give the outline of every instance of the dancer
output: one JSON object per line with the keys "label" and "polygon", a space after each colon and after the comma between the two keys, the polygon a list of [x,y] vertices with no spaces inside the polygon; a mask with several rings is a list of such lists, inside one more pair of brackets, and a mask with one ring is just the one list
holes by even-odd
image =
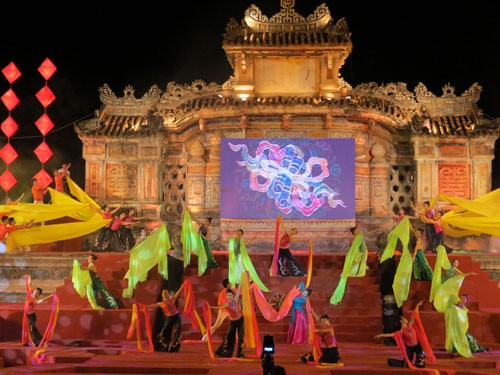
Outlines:
{"label": "dancer", "polygon": [[125,216],[123,220],[123,225],[121,226],[120,233],[121,241],[126,251],[127,250],[131,250],[135,246],[137,242],[133,234],[132,229],[132,225],[136,222],[147,218],[145,217],[136,217],[135,215],[136,211],[135,208],[130,208],[125,211]]}
{"label": "dancer", "polygon": [[410,242],[410,249],[413,253],[413,271],[415,280],[422,281],[432,281],[433,276],[433,272],[425,256],[424,250],[425,248],[425,240],[424,231],[421,227],[416,230],[413,230],[414,234]]}
{"label": "dancer", "polygon": [[340,281],[330,299],[330,303],[335,305],[341,302],[344,295],[348,277],[364,277],[368,268],[367,263],[368,256],[367,247],[364,237],[357,226],[350,228],[350,233],[354,236],[353,241],[346,255]]}
{"label": "dancer", "polygon": [[426,241],[426,245],[425,252],[430,251],[428,252],[436,253],[436,249],[432,246],[434,245],[436,232],[435,231],[435,227],[433,223],[426,221],[429,220],[433,220],[435,214],[434,210],[430,206],[430,202],[426,200],[423,204],[423,208],[420,209],[416,208],[411,202],[411,206],[418,214],[422,220],[425,224],[424,228]]}
{"label": "dancer", "polygon": [[[392,333],[401,329],[402,308],[398,306],[394,294],[387,294],[382,297],[382,318],[383,334]],[[384,337],[383,342],[386,345],[396,345],[395,339],[391,336],[392,337]]]}
{"label": "dancer", "polygon": [[[285,228],[281,220],[282,228],[285,233],[281,236],[279,244],[278,265],[279,272],[281,276],[306,276],[306,272],[302,270],[297,261],[290,251],[290,242],[306,242],[306,240],[298,239],[293,237],[298,233],[298,228],[292,228],[288,233]],[[289,269],[290,272],[287,271],[287,264]]]}
{"label": "dancer", "polygon": [[[163,289],[172,290],[178,290],[181,288],[184,281],[184,273],[185,269],[184,264],[184,259],[181,250],[176,250],[172,248],[168,253],[167,258],[168,279],[166,280],[162,278],[161,292],[157,299],[158,302],[162,301],[163,297]],[[153,336],[157,338],[165,324],[165,314],[156,314],[153,327]]]}
{"label": "dancer", "polygon": [[226,309],[229,315],[230,323],[225,337],[222,343],[215,352],[216,357],[229,358],[233,355],[236,336],[237,334],[238,341],[237,358],[241,358],[244,357],[244,320],[240,296],[241,288],[241,284],[239,284],[235,295],[232,289],[228,289],[226,292],[227,303],[219,306],[209,306],[213,309],[221,310],[222,309]]}
{"label": "dancer", "polygon": [[60,192],[64,192],[64,179],[67,175],[66,172],[62,171],[61,173],[60,169],[56,169],[53,173],[54,177],[55,190]]}
{"label": "dancer", "polygon": [[[19,203],[23,197],[24,197],[25,193],[22,193],[17,199],[13,200],[9,197],[7,195],[6,200],[6,205],[15,205],[19,204]],[[9,213],[3,213],[5,215]]]}
{"label": "dancer", "polygon": [[288,332],[287,338],[287,342],[291,344],[297,344],[308,343],[308,337],[309,335],[307,314],[304,308],[308,297],[312,294],[312,289],[306,288],[303,282],[301,282],[298,287],[302,294],[293,299],[291,310],[291,315]]}
{"label": "dancer", "polygon": [[124,222],[125,217],[127,212],[123,211],[118,214],[115,214],[111,223],[110,229],[109,242],[109,246],[107,251],[124,252],[125,250],[125,245],[122,240],[121,231],[124,226],[130,226],[132,222]]}
{"label": "dancer", "polygon": [[[218,300],[218,306],[226,305],[227,301],[227,290],[232,290],[232,286],[226,277],[222,282],[223,287],[219,293]],[[217,317],[215,323],[211,327],[210,333],[213,335],[216,330],[220,327],[229,314],[227,309],[219,309]],[[207,337],[207,333],[202,337],[202,341],[206,341]]]}
{"label": "dancer", "polygon": [[96,250],[105,251],[109,245],[110,234],[111,236],[110,230],[113,217],[120,208],[121,206],[119,205],[112,210],[108,204],[104,204],[102,207],[103,212],[102,216],[104,220],[111,220],[109,223],[100,229],[96,241],[95,246]]}
{"label": "dancer", "polygon": [[456,276],[457,275],[462,275],[465,277],[474,275],[478,275],[477,274],[476,272],[463,273],[458,267],[460,264],[458,257],[451,260],[451,266],[449,269],[445,269],[442,276],[441,283],[443,283],[449,279]]}
{"label": "dancer", "polygon": [[156,337],[154,345],[155,351],[164,352],[179,352],[181,345],[181,334],[182,320],[177,305],[177,300],[182,289],[182,287],[175,292],[164,289],[162,292],[162,301],[147,306],[150,308],[161,308],[166,317],[164,325],[158,336]]}
{"label": "dancer", "polygon": [[39,184],[37,178],[32,178],[32,187],[31,189],[33,197],[33,203],[36,204],[43,204],[44,200],[43,196],[46,192],[46,189],[44,189],[43,185]]}
{"label": "dancer", "polygon": [[[318,324],[315,327],[314,332],[320,343],[320,348],[321,354],[318,360],[319,363],[340,363],[340,356],[337,342],[332,324],[328,315],[323,315],[319,316],[315,311],[311,309],[311,313]],[[308,353],[301,357],[301,359],[305,363],[314,361],[313,353]]]}
{"label": "dancer", "polygon": [[53,297],[52,294],[45,297],[40,299],[40,297],[43,292],[41,288],[32,289],[30,276],[26,275],[24,277],[27,281],[28,288],[29,292],[28,296],[25,302],[25,311],[27,318],[28,324],[28,328],[29,336],[34,345],[34,346],[38,347],[43,338],[36,325],[37,321],[37,317],[35,311],[35,305],[42,303],[47,300]]}
{"label": "dancer", "polygon": [[[14,217],[9,217],[7,221],[5,238],[6,237],[12,232],[16,230],[23,229],[31,228],[33,224],[33,219],[28,222],[28,224],[20,225],[16,225],[16,222]],[[30,245],[23,245],[14,249],[15,252],[31,252],[31,248]]]}
{"label": "dancer", "polygon": [[[462,294],[458,302],[451,307],[445,314],[447,324],[453,324],[454,326],[451,330],[452,334],[456,339],[456,335],[461,333],[463,338],[463,332],[465,329],[465,335],[470,353],[480,353],[490,350],[482,346],[468,330],[469,325],[468,316],[468,309],[466,305],[469,301],[469,296],[466,294]],[[451,343],[448,343],[448,334],[446,348],[453,352],[458,352],[453,343],[454,339],[450,337]],[[461,340],[462,344],[465,344],[465,340]]]}
{"label": "dancer", "polygon": [[246,271],[249,271],[250,279],[256,283],[262,291],[269,291],[269,290],[260,279],[256,271],[246,250],[246,246],[253,242],[255,238],[254,236],[250,241],[246,242],[243,239],[244,231],[240,228],[234,237],[231,238],[229,242],[229,263],[228,276],[229,282],[233,285],[240,285],[241,274]]}
{"label": "dancer", "polygon": [[433,242],[431,246],[434,252],[436,252],[436,247],[440,245],[445,247],[447,253],[450,253],[454,250],[448,246],[444,244],[444,240],[446,236],[445,230],[442,224],[441,219],[443,212],[441,211],[437,211],[432,218],[423,218],[424,222],[430,224],[434,225],[434,237]]}
{"label": "dancer", "polygon": [[[97,273],[97,268],[94,262],[99,258],[94,254],[89,254],[87,259],[88,263],[87,267],[81,267],[81,269],[89,271],[90,278],[92,282],[91,286],[92,290],[92,296],[95,307],[96,306],[102,307],[106,309],[117,309],[118,305],[117,301],[106,287],[101,279]],[[99,296],[101,297],[101,301],[99,300]]]}
{"label": "dancer", "polygon": [[[417,219],[418,217],[418,212],[417,215],[410,215],[407,213],[408,209],[406,207],[406,209],[402,207],[396,207],[388,213],[395,219],[396,219],[397,223],[401,222],[402,219],[406,216],[410,219]],[[388,211],[387,206],[383,205],[381,206],[384,211]]]}
{"label": "dancer", "polygon": [[210,247],[209,238],[210,240],[210,229],[212,221],[212,217],[206,217],[204,221],[205,222],[201,222],[197,219],[195,217],[189,208],[187,209],[191,215],[192,219],[199,225],[198,233],[201,237],[207,258],[207,268],[219,268],[219,265],[215,259]]}
{"label": "dancer", "polygon": [[401,329],[392,333],[385,333],[376,335],[375,339],[392,337],[395,339],[399,349],[404,356],[404,360],[389,358],[387,362],[389,366],[397,367],[424,368],[425,366],[426,353],[427,353],[429,363],[435,363],[435,358],[429,344],[418,313],[420,307],[424,302],[423,300],[418,302],[412,314],[412,317],[409,319],[404,316],[401,317]]}
{"label": "dancer", "polygon": [[[465,307],[465,298],[463,302],[459,296],[460,289],[466,276],[477,274],[473,272],[465,274],[458,269],[459,261],[455,258],[450,265],[447,256],[445,248],[441,245],[437,247],[438,254],[435,267],[433,283],[431,287],[430,301],[433,302],[434,308],[439,312],[444,313],[446,333],[445,349],[451,353],[455,352],[464,357],[469,358],[473,356],[471,350],[467,337],[469,325],[468,318],[468,311]],[[442,265],[449,267],[441,278],[442,282],[438,283]]]}

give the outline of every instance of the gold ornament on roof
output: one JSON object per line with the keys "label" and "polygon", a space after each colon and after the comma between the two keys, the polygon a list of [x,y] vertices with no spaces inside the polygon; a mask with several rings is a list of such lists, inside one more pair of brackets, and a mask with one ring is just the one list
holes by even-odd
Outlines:
{"label": "gold ornament on roof", "polygon": [[269,19],[266,15],[262,14],[261,10],[257,6],[252,5],[246,10],[244,20],[249,28],[259,32],[297,31],[311,31],[323,28],[330,22],[331,18],[330,12],[326,4],[321,4],[315,9],[314,13],[308,16],[307,19],[294,10],[295,0],[280,0],[281,8],[279,12],[274,15]]}

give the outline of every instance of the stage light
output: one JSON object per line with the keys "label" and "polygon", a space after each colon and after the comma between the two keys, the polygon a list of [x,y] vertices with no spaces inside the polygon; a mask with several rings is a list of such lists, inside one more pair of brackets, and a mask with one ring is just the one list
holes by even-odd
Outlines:
{"label": "stage light", "polygon": [[267,335],[264,336],[263,345],[263,354],[274,354],[275,352],[275,347],[274,340],[273,336]]}
{"label": "stage light", "polygon": [[261,357],[262,361],[263,375],[286,375],[286,371],[284,367],[280,366],[276,366],[274,362],[274,356],[275,350],[274,337],[270,335],[265,335],[263,339],[263,347]]}

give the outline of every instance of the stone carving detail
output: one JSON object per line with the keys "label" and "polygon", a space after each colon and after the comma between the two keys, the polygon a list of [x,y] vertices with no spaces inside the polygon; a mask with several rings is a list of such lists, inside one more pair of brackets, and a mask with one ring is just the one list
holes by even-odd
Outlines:
{"label": "stone carving detail", "polygon": [[137,164],[126,163],[128,164],[107,163],[106,168],[106,201],[115,200],[137,200],[137,175],[138,169]]}
{"label": "stone carving detail", "polygon": [[84,147],[84,154],[87,155],[103,155],[105,152],[105,145],[103,144],[85,144]]}
{"label": "stone carving detail", "polygon": [[389,83],[386,85],[379,85],[373,81],[369,83],[363,83],[356,86],[355,91],[360,93],[364,93],[374,95],[382,95],[391,97],[400,102],[405,102],[411,104],[416,104],[415,95],[407,89],[407,84],[402,82],[393,83]]}
{"label": "stone carving detail", "polygon": [[439,192],[442,194],[465,199],[470,199],[470,173],[468,164],[438,164],[438,172]]}
{"label": "stone carving detail", "polygon": [[267,136],[271,138],[307,138],[307,133],[305,132],[282,131],[281,131],[267,131]]}
{"label": "stone carving detail", "polygon": [[464,145],[442,145],[440,148],[440,153],[442,157],[467,157],[467,147]]}
{"label": "stone carving detail", "polygon": [[414,201],[415,179],[415,167],[411,165],[393,165],[390,170],[389,182],[390,202],[390,208],[392,209],[396,207],[410,207],[410,202]]}
{"label": "stone carving detail", "polygon": [[161,97],[160,103],[173,104],[177,105],[177,103],[181,101],[185,101],[197,97],[204,96],[215,93],[219,93],[222,89],[221,85],[213,82],[208,84],[201,80],[197,80],[189,84],[179,84],[173,81],[168,83],[166,89]]}
{"label": "stone carving detail", "polygon": [[470,88],[464,91],[462,95],[459,98],[455,93],[455,88],[448,83],[442,89],[443,93],[441,97],[438,97],[430,91],[427,88],[421,81],[414,90],[417,97],[418,102],[431,107],[437,105],[447,105],[449,107],[453,105],[468,105],[476,103],[479,99],[482,88],[479,84],[476,83],[472,84]]}
{"label": "stone carving detail", "polygon": [[[294,8],[295,4],[295,0],[281,0],[281,7],[280,11],[269,19],[266,15],[262,14],[261,10],[256,6],[252,5],[246,10],[244,19],[247,25],[252,29],[260,32],[265,31],[303,30],[303,31],[318,29],[325,26],[331,20],[331,16],[328,7],[324,4],[317,7],[313,14],[309,15],[306,20],[303,16],[296,12]],[[283,27],[286,23],[287,27]]]}
{"label": "stone carving detail", "polygon": [[112,106],[152,106],[160,100],[161,91],[157,85],[153,85],[148,91],[140,100],[135,97],[135,89],[131,85],[127,85],[123,91],[124,95],[122,98],[118,98],[116,95],[106,83],[103,86],[99,88],[100,98],[103,103]]}
{"label": "stone carving detail", "polygon": [[163,220],[174,220],[179,219],[183,211],[182,205],[185,200],[186,173],[184,165],[176,164],[165,164],[163,169],[162,190],[163,194],[162,198],[162,202],[164,206],[164,213],[165,217],[162,217]]}
{"label": "stone carving detail", "polygon": [[385,147],[380,143],[376,143],[371,147],[372,162],[386,162],[385,158],[386,152]]}
{"label": "stone carving detail", "polygon": [[189,161],[192,162],[198,163],[203,162],[205,162],[204,155],[205,157],[206,152],[205,148],[199,139],[189,144],[188,149],[189,157]]}
{"label": "stone carving detail", "polygon": [[114,158],[137,158],[138,149],[137,144],[126,144],[120,143],[122,144],[115,144],[109,145],[108,150],[108,156]]}

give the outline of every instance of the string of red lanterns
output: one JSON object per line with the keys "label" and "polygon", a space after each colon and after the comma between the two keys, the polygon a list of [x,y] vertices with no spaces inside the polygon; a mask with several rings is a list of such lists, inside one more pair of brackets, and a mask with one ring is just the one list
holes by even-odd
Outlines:
{"label": "string of red lanterns", "polygon": [[33,151],[42,164],[41,168],[33,178],[36,178],[38,183],[42,185],[45,189],[53,182],[53,178],[51,176],[45,169],[45,163],[53,156],[53,152],[46,142],[45,139],[46,136],[54,126],[53,122],[47,114],[47,107],[51,105],[56,98],[52,91],[48,85],[48,80],[50,79],[57,69],[48,57],[47,57],[37,70],[45,80],[45,85],[37,92],[36,97],[45,110],[42,116],[34,123],[43,136],[41,144]]}
{"label": "string of red lanterns", "polygon": [[1,100],[9,112],[7,118],[2,123],[0,127],[2,131],[7,137],[7,142],[0,150],[0,156],[6,165],[6,169],[0,176],[0,185],[7,194],[10,189],[17,184],[17,180],[13,175],[9,169],[10,164],[17,159],[18,154],[12,146],[10,142],[11,137],[18,131],[18,125],[11,115],[13,109],[21,102],[13,90],[13,84],[21,75],[21,73],[14,63],[12,62],[1,70],[4,76],[10,84],[10,88],[2,95]]}

